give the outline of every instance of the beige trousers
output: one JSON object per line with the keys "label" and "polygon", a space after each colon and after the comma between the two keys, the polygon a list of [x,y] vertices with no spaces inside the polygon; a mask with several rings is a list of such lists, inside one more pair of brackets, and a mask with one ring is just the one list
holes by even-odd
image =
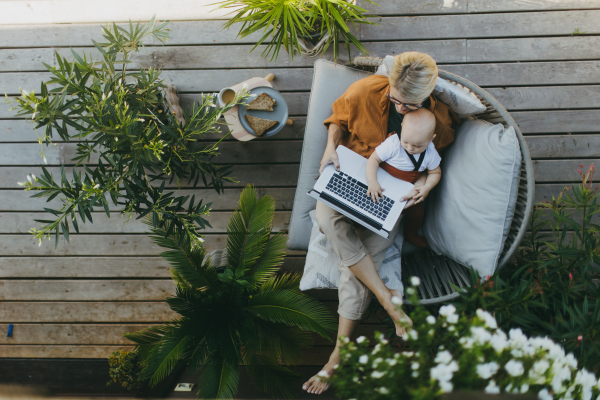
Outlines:
{"label": "beige trousers", "polygon": [[341,277],[338,286],[338,294],[339,300],[338,315],[350,320],[361,320],[372,299],[372,292],[353,274],[349,268],[357,263],[369,253],[376,269],[380,269],[386,252],[392,244],[397,233],[401,218],[398,221],[390,233],[389,240],[355,222],[329,207],[321,202],[317,202],[316,211],[316,219],[320,229],[327,237],[334,251],[340,257],[341,262],[338,268],[341,273]]}

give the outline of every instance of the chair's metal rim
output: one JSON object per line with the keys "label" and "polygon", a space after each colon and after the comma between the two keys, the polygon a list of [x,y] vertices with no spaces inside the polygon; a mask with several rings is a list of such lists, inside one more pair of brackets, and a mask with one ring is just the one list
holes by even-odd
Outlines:
{"label": "chair's metal rim", "polygon": [[468,88],[486,100],[500,115],[505,120],[507,124],[513,127],[516,133],[525,165],[525,169],[527,177],[527,194],[525,212],[519,229],[516,237],[511,246],[499,261],[496,270],[498,270],[507,264],[518,248],[526,232],[528,223],[533,209],[533,203],[535,191],[535,185],[533,167],[529,151],[521,130],[508,112],[494,97],[482,88],[470,81],[464,78],[446,71],[438,70],[440,77],[456,82]]}

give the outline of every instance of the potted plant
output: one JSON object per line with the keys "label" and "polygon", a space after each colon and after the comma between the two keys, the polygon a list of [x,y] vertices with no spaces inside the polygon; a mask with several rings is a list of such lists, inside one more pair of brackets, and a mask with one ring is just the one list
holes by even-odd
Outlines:
{"label": "potted plant", "polygon": [[171,88],[160,79],[161,71],[151,68],[129,71],[130,55],[141,50],[145,37],[153,37],[162,42],[169,38],[166,23],[156,24],[153,19],[147,24],[130,24],[128,29],[112,24],[102,28],[105,43],[93,42],[101,56],[100,60],[73,51],[73,60],[68,60],[56,52],[57,67],[44,64],[53,77],[41,85],[41,94],[24,91],[16,99],[18,116],[24,116],[45,133],[38,141],[49,145],[56,134],[65,142],[76,142],[78,152],[65,164],[76,164],[70,179],[64,166],[59,177],[55,177],[43,167],[41,176],[28,175],[27,181],[20,183],[28,191],[36,192],[32,197],[46,197],[48,202],[58,197],[63,203],[59,209],[43,208],[52,218],[37,221],[44,225],[30,231],[40,240],[54,234],[57,242],[61,232],[67,241],[73,230],[79,232],[79,223],[92,222],[93,211],[100,209],[110,216],[109,201],[120,207],[122,214],[142,216],[150,215],[155,227],[169,225],[170,229],[198,244],[202,241],[198,231],[206,226],[205,216],[210,206],[187,196],[176,196],[173,191],[165,190],[165,184],[187,182],[194,187],[200,182],[221,192],[224,182],[234,181],[227,176],[232,167],[214,165],[211,160],[218,154],[218,144],[202,145],[198,142],[207,134],[220,132],[217,124],[222,113],[229,108],[215,105],[212,97],[207,96],[187,112],[181,110]]}
{"label": "potted plant", "polygon": [[[351,45],[355,46],[360,53],[368,54],[367,50],[350,31],[349,24],[356,28],[357,24],[374,24],[365,17],[367,10],[357,5],[353,0],[226,0],[215,4],[222,8],[236,8],[236,14],[224,25],[225,29],[236,23],[242,23],[238,36],[242,38],[259,31],[263,34],[252,50],[271,38],[262,54],[265,58],[271,54],[271,61],[276,60],[282,46],[293,60],[295,52],[312,56],[323,54],[332,43],[334,60],[339,58],[339,42],[343,39],[350,57]],[[312,41],[317,46],[310,48],[305,41]],[[369,0],[365,0],[372,4],[376,4]]]}
{"label": "potted plant", "polygon": [[137,344],[136,348],[145,363],[140,379],[150,379],[150,385],[155,385],[171,373],[177,364],[184,363],[194,373],[200,370],[198,398],[234,398],[238,390],[239,365],[244,364],[250,377],[258,388],[271,395],[292,398],[298,376],[285,365],[295,365],[302,357],[302,350],[312,343],[311,332],[329,339],[329,332],[336,328],[335,320],[322,303],[298,291],[301,273],[278,273],[285,254],[286,238],[283,234],[272,235],[271,226],[275,208],[274,200],[268,195],[257,200],[256,190],[249,185],[242,192],[239,203],[227,226],[226,260],[214,265],[203,246],[192,247],[189,240],[182,240],[178,233],[165,228],[153,228],[153,241],[167,250],[159,255],[170,263],[172,276],[176,285],[176,295],[166,300],[172,310],[179,313],[180,317],[160,326],[151,327],[139,332],[123,334]]}

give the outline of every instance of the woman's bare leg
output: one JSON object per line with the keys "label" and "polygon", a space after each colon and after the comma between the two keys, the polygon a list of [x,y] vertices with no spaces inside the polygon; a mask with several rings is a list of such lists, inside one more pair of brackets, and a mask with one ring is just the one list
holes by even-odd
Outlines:
{"label": "woman's bare leg", "polygon": [[[337,338],[343,336],[351,338],[359,324],[359,321],[354,320],[350,320],[340,316],[339,319],[339,324]],[[320,394],[329,388],[329,384],[322,381],[317,380],[317,375],[313,375],[308,381],[304,383],[302,389],[309,393]],[[328,363],[321,370],[327,372],[329,376],[332,376],[334,371],[334,366],[340,362],[340,344],[339,340],[336,340],[336,346],[330,357]]]}
{"label": "woman's bare leg", "polygon": [[352,273],[372,291],[394,322],[396,327],[396,332],[398,336],[402,336],[407,331],[397,323],[401,320],[405,321],[412,325],[410,318],[401,310],[397,311],[390,299],[394,296],[402,297],[401,293],[397,290],[389,290],[381,279],[370,256],[366,255],[357,263],[349,268]]}

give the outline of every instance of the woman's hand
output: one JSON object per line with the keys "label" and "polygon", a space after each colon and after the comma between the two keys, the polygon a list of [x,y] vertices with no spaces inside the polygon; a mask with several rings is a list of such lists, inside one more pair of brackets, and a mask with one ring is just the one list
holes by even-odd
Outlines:
{"label": "woman's hand", "polygon": [[372,201],[377,202],[378,202],[384,197],[382,192],[386,189],[382,188],[381,188],[380,184],[376,181],[373,182],[369,181],[368,184],[367,197],[371,197]]}
{"label": "woman's hand", "polygon": [[322,159],[320,165],[319,174],[321,174],[327,165],[333,163],[335,168],[339,171],[340,166],[339,161],[339,160],[335,147],[328,145],[325,151]]}

